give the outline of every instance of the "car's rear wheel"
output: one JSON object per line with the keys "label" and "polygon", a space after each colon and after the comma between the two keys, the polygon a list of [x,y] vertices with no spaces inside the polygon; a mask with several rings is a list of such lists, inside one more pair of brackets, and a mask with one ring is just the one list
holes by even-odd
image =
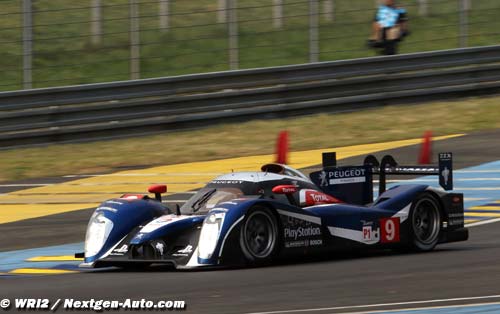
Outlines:
{"label": "car's rear wheel", "polygon": [[415,199],[411,208],[409,217],[410,221],[410,229],[411,235],[410,244],[413,249],[419,251],[430,251],[437,245],[439,238],[442,222],[440,203],[434,196],[428,193],[425,193]]}
{"label": "car's rear wheel", "polygon": [[278,220],[271,210],[265,207],[260,206],[256,206],[248,212],[240,230],[240,245],[246,260],[253,264],[260,264],[267,263],[273,259],[277,253],[279,247]]}

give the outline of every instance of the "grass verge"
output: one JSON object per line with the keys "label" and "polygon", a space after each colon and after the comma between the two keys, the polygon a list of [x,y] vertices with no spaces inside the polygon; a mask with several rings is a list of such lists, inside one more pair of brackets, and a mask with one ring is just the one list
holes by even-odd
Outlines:
{"label": "grass verge", "polygon": [[192,131],[169,132],[160,135],[78,144],[54,145],[43,147],[0,151],[0,181],[6,181],[71,174],[106,172],[128,167],[161,165],[272,153],[274,149],[275,137],[280,130],[287,129],[290,133],[291,149],[295,151],[420,137],[425,130],[431,130],[437,135],[500,128],[500,96],[483,98],[470,98],[458,101],[444,101],[418,105],[393,106],[350,113],[313,115],[304,117],[273,120],[253,121],[243,123],[225,124]]}

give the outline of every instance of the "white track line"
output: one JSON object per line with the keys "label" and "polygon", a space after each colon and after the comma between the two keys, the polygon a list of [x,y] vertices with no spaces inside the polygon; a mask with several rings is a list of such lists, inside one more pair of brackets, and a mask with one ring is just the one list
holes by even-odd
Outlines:
{"label": "white track line", "polygon": [[438,299],[428,300],[410,301],[391,303],[385,303],[362,305],[347,306],[329,307],[320,308],[298,309],[294,309],[282,310],[263,312],[257,312],[245,313],[248,314],[271,314],[290,313],[313,312],[340,310],[358,309],[369,308],[385,307],[405,305],[425,304],[438,303],[446,303],[460,301],[484,300],[487,299],[500,299],[500,295],[491,295],[489,296],[466,297],[460,298]]}
{"label": "white track line", "polygon": [[474,188],[466,188],[454,187],[454,190],[469,191],[500,191],[500,187],[492,187]]}
{"label": "white track line", "polygon": [[493,169],[491,170],[454,170],[454,173],[500,173],[500,169]]}
{"label": "white track line", "polygon": [[467,227],[474,227],[483,225],[493,223],[500,222],[500,218],[494,218],[496,219],[492,219],[484,220],[472,223],[465,225]]}
{"label": "white track line", "polygon": [[337,314],[368,314],[389,313],[400,312],[417,311],[421,311],[437,309],[445,309],[464,308],[480,306],[496,305],[500,305],[500,302],[488,302],[486,303],[480,303],[462,304],[458,305],[440,306],[422,307],[404,308],[400,309],[382,310],[369,311],[353,312],[343,312]]}

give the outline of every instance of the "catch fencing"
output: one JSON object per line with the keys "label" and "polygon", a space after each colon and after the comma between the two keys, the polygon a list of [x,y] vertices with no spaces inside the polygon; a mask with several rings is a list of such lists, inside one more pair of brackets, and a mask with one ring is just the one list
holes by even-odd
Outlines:
{"label": "catch fencing", "polygon": [[[376,55],[366,45],[377,4],[376,0],[114,0],[70,1],[66,0],[0,0],[0,91],[72,85],[240,69],[244,69],[368,57]],[[406,53],[498,44],[500,0],[400,0],[399,4],[409,11],[411,35],[401,44],[401,52]]]}

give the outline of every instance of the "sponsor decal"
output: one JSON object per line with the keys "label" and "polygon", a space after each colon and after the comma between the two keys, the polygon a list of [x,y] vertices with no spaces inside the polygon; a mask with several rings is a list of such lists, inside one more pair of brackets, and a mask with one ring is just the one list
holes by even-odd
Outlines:
{"label": "sponsor decal", "polygon": [[444,183],[445,185],[449,185],[448,184],[449,179],[450,171],[447,167],[443,167],[445,168],[441,171],[442,178],[443,177]]}
{"label": "sponsor decal", "polygon": [[440,153],[439,156],[439,182],[441,187],[442,187],[446,190],[452,190],[453,188],[453,176],[452,171],[453,167],[452,162],[452,153]]}
{"label": "sponsor decal", "polygon": [[340,184],[355,183],[361,183],[366,182],[366,177],[351,177],[351,178],[333,179],[332,179],[328,182],[332,185]]}
{"label": "sponsor decal", "polygon": [[462,213],[449,213],[448,216],[448,225],[451,226],[462,226],[464,223],[464,214]]}
{"label": "sponsor decal", "polygon": [[319,246],[323,245],[322,239],[314,239],[312,240],[305,240],[293,241],[285,242],[285,248],[291,248],[304,247],[315,246]]}
{"label": "sponsor decal", "polygon": [[108,204],[123,205],[124,203],[112,200],[109,200],[104,203]]}
{"label": "sponsor decal", "polygon": [[314,201],[317,202],[327,202],[329,201],[329,197],[327,195],[320,193],[309,193],[309,194]]}
{"label": "sponsor decal", "polygon": [[289,248],[304,247],[306,246],[306,241],[304,240],[302,241],[297,241],[285,242],[285,248]]}
{"label": "sponsor decal", "polygon": [[128,246],[129,245],[125,244],[120,247],[115,249],[110,255],[123,255],[128,252]]}
{"label": "sponsor decal", "polygon": [[278,212],[282,218],[283,223],[288,227],[301,226],[308,226],[312,223],[319,225],[321,225],[321,218],[319,217],[297,213],[286,210],[281,209],[277,209]]}
{"label": "sponsor decal", "polygon": [[105,206],[101,206],[99,207],[95,210],[100,211],[109,211],[115,213],[117,212],[117,209],[110,207]]}
{"label": "sponsor decal", "polygon": [[310,246],[319,246],[323,244],[322,239],[312,239],[314,240],[310,240],[309,243]]}
{"label": "sponsor decal", "polygon": [[309,227],[288,228],[284,228],[284,234],[285,238],[292,238],[297,241],[297,238],[305,237],[320,236],[321,234],[321,229],[318,227],[309,226]]}
{"label": "sponsor decal", "polygon": [[164,215],[150,222],[145,226],[142,228],[140,232],[145,233],[149,233],[154,231],[166,225],[176,221],[190,218],[190,216]]}
{"label": "sponsor decal", "polygon": [[329,184],[331,185],[349,183],[354,183],[365,182],[366,178],[365,174],[367,169],[361,168],[351,168],[349,169],[340,169],[333,171],[328,171]]}
{"label": "sponsor decal", "polygon": [[400,218],[398,217],[393,217],[389,218],[386,218],[380,219],[381,235],[380,243],[390,243],[399,242],[400,240]]}
{"label": "sponsor decal", "polygon": [[214,180],[209,183],[218,184],[241,184],[245,181],[241,180]]}
{"label": "sponsor decal", "polygon": [[220,211],[225,213],[228,212],[228,209],[220,207],[216,207],[210,210],[212,211],[210,212],[215,211]]}
{"label": "sponsor decal", "polygon": [[124,244],[124,245],[120,247],[121,248],[115,250],[115,252],[125,253],[128,252],[128,245]]}
{"label": "sponsor decal", "polygon": [[282,193],[285,194],[294,193],[298,190],[294,187],[284,187],[282,188],[281,189]]}
{"label": "sponsor decal", "polygon": [[[281,215],[284,227],[283,231],[284,235],[285,248],[291,248],[315,246],[319,246],[323,245],[322,236],[322,231],[319,225],[321,223],[319,219],[318,224],[292,216],[288,216],[291,214],[297,215],[301,215],[293,213],[289,212],[279,211]],[[305,218],[310,218],[306,215],[302,215]]]}
{"label": "sponsor decal", "polygon": [[320,182],[320,186],[328,186],[327,174],[323,169],[319,175]]}
{"label": "sponsor decal", "polygon": [[310,189],[304,189],[300,191],[300,202],[302,206],[310,206],[324,204],[328,204],[339,203],[339,200],[331,196],[321,192]]}
{"label": "sponsor decal", "polygon": [[183,249],[178,251],[178,253],[192,253],[193,247],[192,245],[188,245]]}
{"label": "sponsor decal", "polygon": [[136,200],[145,198],[143,194],[125,194],[121,196],[120,199],[123,199],[130,202]]}
{"label": "sponsor decal", "polygon": [[172,256],[177,257],[186,257],[190,255],[193,251],[193,246],[191,245],[187,245],[186,247],[175,252]]}
{"label": "sponsor decal", "polygon": [[375,228],[373,225],[373,222],[364,222],[364,224],[362,230],[362,241],[366,244],[371,244],[378,243],[380,240],[380,232],[379,228]]}
{"label": "sponsor decal", "polygon": [[155,246],[155,248],[157,251],[162,257],[164,254],[164,244],[160,242],[157,242]]}
{"label": "sponsor decal", "polygon": [[365,167],[338,167],[340,168],[329,169],[323,170],[319,172],[314,173],[317,179],[312,178],[314,182],[321,187],[328,187],[332,185],[339,185],[349,183],[363,183],[367,181],[367,175],[369,175],[368,169]]}
{"label": "sponsor decal", "polygon": [[219,205],[225,205],[223,204],[234,205],[238,205],[239,203],[231,201],[227,201],[227,202],[220,203]]}

